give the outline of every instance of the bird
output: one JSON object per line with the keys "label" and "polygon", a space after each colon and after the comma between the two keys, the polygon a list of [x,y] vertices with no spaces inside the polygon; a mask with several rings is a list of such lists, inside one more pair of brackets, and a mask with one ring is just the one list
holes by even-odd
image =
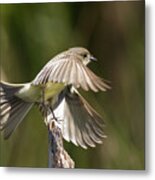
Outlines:
{"label": "bird", "polygon": [[97,60],[86,48],[82,47],[73,47],[60,53],[47,62],[41,70],[37,75],[31,82],[19,84],[15,84],[2,81],[0,83],[0,129],[3,133],[4,139],[8,139],[25,117],[32,107],[33,105],[37,105],[42,113],[47,115],[47,119],[51,118],[56,118],[60,125],[62,131],[62,135],[65,140],[83,148],[91,147],[95,147],[97,143],[102,143],[102,139],[106,136],[103,130],[105,123],[102,117],[84,98],[79,92],[79,88],[85,91],[92,90],[93,92],[104,91],[111,89],[110,85],[102,78],[98,76],[87,66],[90,62],[97,61]]}

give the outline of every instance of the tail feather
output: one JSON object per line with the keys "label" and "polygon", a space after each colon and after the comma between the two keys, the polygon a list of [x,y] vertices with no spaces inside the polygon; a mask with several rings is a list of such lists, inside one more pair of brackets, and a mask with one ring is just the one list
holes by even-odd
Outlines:
{"label": "tail feather", "polygon": [[23,87],[23,85],[19,85],[19,86],[8,84],[0,82],[0,130],[2,130],[4,134],[4,138],[7,139],[13,132],[20,123],[24,118],[32,106],[34,104],[27,102],[26,102],[16,96],[15,94],[19,89]]}

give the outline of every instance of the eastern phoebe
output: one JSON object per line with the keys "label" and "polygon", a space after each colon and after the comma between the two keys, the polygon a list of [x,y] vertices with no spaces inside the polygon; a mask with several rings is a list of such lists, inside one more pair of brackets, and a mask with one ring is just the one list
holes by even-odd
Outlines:
{"label": "eastern phoebe", "polygon": [[91,90],[95,92],[102,91],[106,91],[106,89],[110,89],[110,86],[105,83],[105,81],[93,73],[86,65],[92,61],[96,61],[96,58],[93,57],[87,49],[80,47],[75,47],[61,53],[56,56],[47,63],[32,82],[23,84],[12,84],[4,82],[0,82],[0,129],[3,130],[4,136],[5,139],[9,137],[31,108],[35,104],[39,105],[41,111],[46,111],[47,116],[47,120],[52,117],[58,119],[56,120],[60,123],[60,127],[62,131],[63,138],[68,141],[70,141],[76,145],[79,145],[84,148],[88,146],[94,147],[96,143],[101,143],[104,136],[103,128],[104,124],[102,118],[88,103],[79,93],[77,89],[81,87],[85,91]]}

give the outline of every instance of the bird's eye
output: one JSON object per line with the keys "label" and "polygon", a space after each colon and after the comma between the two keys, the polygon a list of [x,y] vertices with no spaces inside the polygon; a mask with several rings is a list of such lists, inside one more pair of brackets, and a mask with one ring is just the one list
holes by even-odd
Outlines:
{"label": "bird's eye", "polygon": [[87,56],[86,52],[84,55],[83,53],[83,57],[86,58]]}

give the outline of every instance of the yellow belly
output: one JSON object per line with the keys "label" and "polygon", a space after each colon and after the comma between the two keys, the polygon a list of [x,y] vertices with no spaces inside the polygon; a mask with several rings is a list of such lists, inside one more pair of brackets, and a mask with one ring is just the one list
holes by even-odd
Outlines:
{"label": "yellow belly", "polygon": [[43,89],[44,89],[44,100],[47,101],[48,99],[52,99],[52,98],[60,93],[64,88],[64,84],[62,83],[53,83],[49,82],[47,83],[46,84],[44,88],[43,88],[43,85],[33,85],[29,84],[25,85],[26,86],[22,88],[16,95],[20,98],[28,102],[39,102],[43,101]]}
{"label": "yellow belly", "polygon": [[47,100],[54,97],[55,96],[61,92],[64,88],[64,84],[62,83],[48,83],[46,84],[45,93],[45,100]]}

